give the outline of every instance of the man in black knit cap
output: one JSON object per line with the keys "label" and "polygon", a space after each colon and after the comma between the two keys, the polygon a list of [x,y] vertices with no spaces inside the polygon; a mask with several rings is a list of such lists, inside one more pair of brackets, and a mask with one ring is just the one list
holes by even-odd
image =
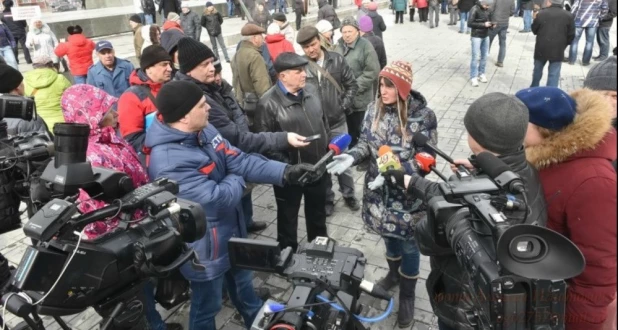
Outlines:
{"label": "man in black knit cap", "polygon": [[[227,140],[234,146],[247,153],[264,153],[269,150],[282,151],[286,150],[290,147],[303,147],[309,144],[302,141],[306,138],[294,133],[278,132],[251,133],[249,130],[244,112],[231,94],[223,94],[221,87],[215,84],[215,55],[208,46],[193,39],[185,37],[178,42],[179,71],[174,80],[189,81],[197,84],[206,97],[206,101],[211,108],[209,116],[209,121],[221,134]],[[248,232],[256,232],[265,229],[267,225],[265,222],[253,222],[252,217],[252,204],[250,189],[245,195],[242,202]]]}
{"label": "man in black knit cap", "polygon": [[[24,89],[23,76],[19,71],[5,63],[0,65],[0,94],[7,94],[20,96],[24,96]],[[48,129],[41,117],[37,116],[37,118],[31,121],[27,121],[16,118],[3,118],[7,123],[9,134],[17,134],[38,131],[48,132]]]}
{"label": "man in black knit cap", "polygon": [[[198,85],[188,81],[174,81],[163,86],[156,100],[162,120],[154,122],[146,137],[146,146],[151,149],[148,171],[150,178],[164,177],[177,181],[180,187],[178,197],[200,203],[204,210],[208,229],[204,237],[190,245],[197,253],[200,266],[186,262],[179,270],[191,283],[192,292],[189,319],[189,329],[216,330],[215,317],[222,307],[222,293],[224,286],[243,319],[246,330],[250,327],[263,302],[255,293],[252,285],[253,275],[251,271],[231,268],[228,252],[228,241],[233,237],[248,237],[242,218],[242,208],[241,201],[246,182],[262,183],[278,185],[296,185],[303,174],[312,171],[312,166],[306,164],[290,165],[266,159],[258,155],[244,153],[221,136],[215,127],[209,124],[209,113],[211,109]],[[183,64],[183,41],[180,45],[181,71],[185,71]],[[212,68],[212,63],[200,61],[200,65]]]}

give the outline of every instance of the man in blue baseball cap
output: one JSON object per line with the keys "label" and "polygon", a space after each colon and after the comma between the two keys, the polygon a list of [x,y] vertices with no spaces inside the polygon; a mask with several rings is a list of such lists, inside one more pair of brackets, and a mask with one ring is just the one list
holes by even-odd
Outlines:
{"label": "man in blue baseball cap", "polygon": [[97,87],[104,90],[109,94],[115,97],[119,97],[124,91],[130,87],[129,80],[130,75],[134,68],[132,64],[128,61],[123,59],[117,58],[112,44],[108,40],[97,41],[95,48],[100,61],[89,68],[88,73],[87,84]]}

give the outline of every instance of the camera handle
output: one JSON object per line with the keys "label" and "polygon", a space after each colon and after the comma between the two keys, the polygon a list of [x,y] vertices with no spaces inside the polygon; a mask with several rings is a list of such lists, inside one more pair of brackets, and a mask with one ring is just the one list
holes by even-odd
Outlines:
{"label": "camera handle", "polygon": [[142,244],[137,244],[134,254],[134,263],[139,271],[144,275],[151,277],[163,278],[168,276],[173,271],[181,267],[185,263],[194,258],[198,258],[194,250],[183,247],[184,252],[170,264],[166,266],[155,266],[147,255]]}

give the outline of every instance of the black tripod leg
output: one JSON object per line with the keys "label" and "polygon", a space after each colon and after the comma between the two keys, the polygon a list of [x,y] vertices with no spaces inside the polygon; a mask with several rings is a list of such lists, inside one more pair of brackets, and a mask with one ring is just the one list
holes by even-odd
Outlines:
{"label": "black tripod leg", "polygon": [[57,316],[53,316],[54,319],[63,330],[72,330],[64,321],[61,317]]}

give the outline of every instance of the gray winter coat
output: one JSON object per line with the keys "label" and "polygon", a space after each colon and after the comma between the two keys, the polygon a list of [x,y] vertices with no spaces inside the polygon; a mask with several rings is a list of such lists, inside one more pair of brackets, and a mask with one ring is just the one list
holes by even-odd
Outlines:
{"label": "gray winter coat", "polygon": [[183,13],[180,14],[181,22],[181,26],[186,36],[187,36],[199,41],[201,36],[201,29],[202,31],[200,16],[193,11],[189,11],[187,14]]}
{"label": "gray winter coat", "polygon": [[346,45],[342,37],[338,42],[335,51],[343,55],[355,75],[358,86],[358,90],[352,106],[353,111],[366,111],[367,107],[374,99],[374,87],[377,83],[380,70],[380,65],[377,54],[372,45],[368,40],[359,36],[357,40],[351,45]]}

